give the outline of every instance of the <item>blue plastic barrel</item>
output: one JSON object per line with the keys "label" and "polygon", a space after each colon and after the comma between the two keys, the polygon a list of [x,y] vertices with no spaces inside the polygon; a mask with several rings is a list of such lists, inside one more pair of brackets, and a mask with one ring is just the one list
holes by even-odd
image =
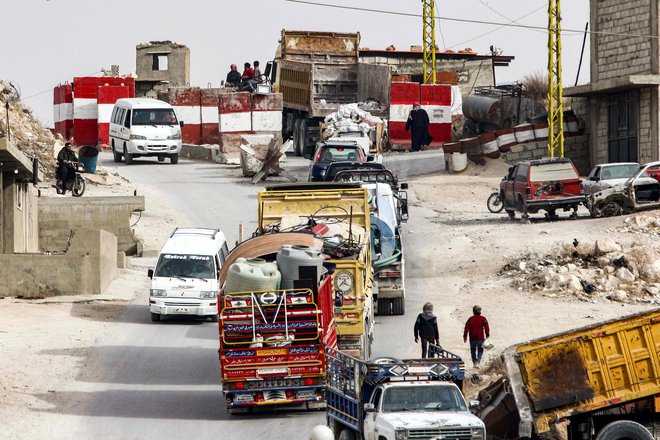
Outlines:
{"label": "blue plastic barrel", "polygon": [[82,146],[79,151],[79,160],[83,165],[85,169],[85,172],[95,174],[98,157],[99,151],[96,146]]}

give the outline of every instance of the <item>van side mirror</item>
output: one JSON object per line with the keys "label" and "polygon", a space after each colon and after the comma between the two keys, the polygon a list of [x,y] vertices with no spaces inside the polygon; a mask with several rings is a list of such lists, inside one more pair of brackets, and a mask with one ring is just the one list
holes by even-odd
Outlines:
{"label": "van side mirror", "polygon": [[367,162],[373,162],[375,161],[375,157],[372,155],[368,155],[367,158]]}
{"label": "van side mirror", "polygon": [[409,188],[407,183],[402,183],[401,182],[400,187],[402,190],[407,190]]}
{"label": "van side mirror", "polygon": [[182,129],[184,126],[184,121],[179,121],[179,124]]}
{"label": "van side mirror", "polygon": [[374,404],[370,403],[366,403],[365,405],[364,403],[364,409],[365,413],[371,413],[376,412],[376,410]]}
{"label": "van side mirror", "polygon": [[149,278],[153,278],[154,272],[154,270],[152,269],[148,269],[147,274]]}

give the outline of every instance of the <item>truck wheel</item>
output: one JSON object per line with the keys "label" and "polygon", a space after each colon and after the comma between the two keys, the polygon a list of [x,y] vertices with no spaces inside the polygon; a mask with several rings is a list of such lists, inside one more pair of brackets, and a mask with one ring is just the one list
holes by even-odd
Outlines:
{"label": "truck wheel", "polygon": [[293,145],[294,155],[296,156],[300,156],[302,155],[302,151],[300,147],[301,143],[299,139],[300,135],[299,131],[301,119],[296,119],[293,125]]}
{"label": "truck wheel", "polygon": [[352,429],[348,428],[343,428],[339,435],[338,440],[356,440],[356,438],[355,434]]}
{"label": "truck wheel", "polygon": [[624,420],[620,420],[611,423],[605,426],[596,436],[596,440],[617,440],[621,439],[638,440],[654,440],[654,438],[646,428],[640,424],[636,422]]}
{"label": "truck wheel", "polygon": [[377,302],[377,311],[379,316],[384,316],[391,315],[390,308],[390,300],[388,299],[383,299],[379,298]]}
{"label": "truck wheel", "polygon": [[151,321],[154,322],[159,322],[161,319],[161,315],[156,313],[151,312],[153,313],[149,314],[151,315]]}
{"label": "truck wheel", "polygon": [[305,155],[306,151],[305,151],[307,136],[307,122],[305,119],[301,119],[299,127],[299,147],[300,155],[304,157],[306,157]]}
{"label": "truck wheel", "polygon": [[405,313],[405,298],[396,298],[392,300],[392,314],[395,315],[404,315]]}

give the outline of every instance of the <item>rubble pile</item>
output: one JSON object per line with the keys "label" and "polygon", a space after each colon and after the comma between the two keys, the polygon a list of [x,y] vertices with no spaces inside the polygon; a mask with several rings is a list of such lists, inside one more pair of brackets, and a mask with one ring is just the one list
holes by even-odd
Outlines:
{"label": "rubble pile", "polygon": [[643,234],[647,236],[649,235],[654,236],[660,236],[660,215],[636,215],[625,218],[623,226],[609,229],[608,232],[623,232],[632,233],[638,235]]}
{"label": "rubble pile", "polygon": [[6,104],[9,103],[9,124],[11,143],[31,158],[36,156],[44,170],[48,174],[53,173],[55,164],[54,155],[54,145],[58,142],[50,130],[44,127],[34,116],[29,108],[23,106],[14,89],[0,80],[0,137],[7,137],[7,125]]}
{"label": "rubble pile", "polygon": [[375,125],[384,123],[382,119],[373,115],[364,109],[371,108],[368,103],[355,103],[351,104],[340,105],[338,111],[330,114],[324,120],[325,127],[324,138],[329,138],[338,133],[357,132],[369,133]]}
{"label": "rubble pile", "polygon": [[513,286],[521,290],[541,292],[550,297],[571,297],[595,303],[613,301],[625,303],[660,303],[660,253],[640,240],[625,246],[609,239],[600,239],[591,244],[581,244],[576,240],[570,245],[563,247],[551,255],[528,254],[505,263],[499,275],[511,277]]}

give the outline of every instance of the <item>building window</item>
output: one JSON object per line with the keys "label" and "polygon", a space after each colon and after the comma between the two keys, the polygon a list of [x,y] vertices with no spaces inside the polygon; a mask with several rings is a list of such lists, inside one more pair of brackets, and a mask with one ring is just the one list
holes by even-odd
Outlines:
{"label": "building window", "polygon": [[168,55],[166,54],[153,54],[152,70],[157,71],[163,71],[168,70]]}
{"label": "building window", "polygon": [[17,209],[22,210],[23,206],[23,203],[25,195],[25,190],[24,186],[27,184],[21,183],[16,183],[16,193],[17,197],[16,202]]}

